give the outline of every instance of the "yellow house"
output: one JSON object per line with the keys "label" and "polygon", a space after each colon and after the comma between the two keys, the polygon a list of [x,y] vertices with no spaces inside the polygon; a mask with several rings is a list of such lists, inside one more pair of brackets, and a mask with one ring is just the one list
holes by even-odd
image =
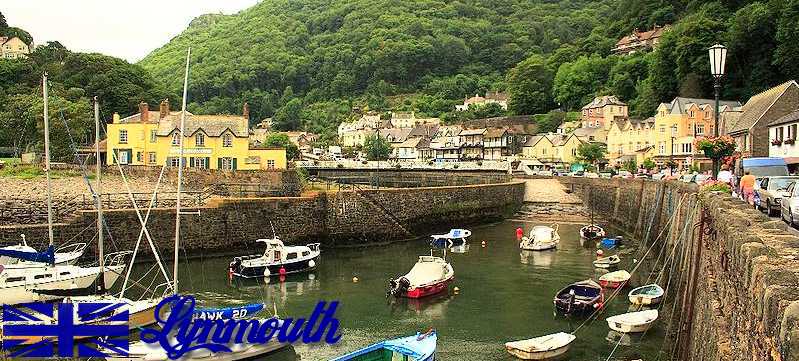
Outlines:
{"label": "yellow house", "polygon": [[4,37],[0,36],[0,58],[11,59],[26,58],[31,51],[32,47],[32,43],[30,46],[23,41],[17,37]]}
{"label": "yellow house", "polygon": [[582,139],[573,133],[569,134],[545,133],[547,134],[540,134],[530,137],[523,147],[522,153],[525,158],[536,159],[550,167],[557,167],[568,166],[577,161],[578,148],[582,144],[586,142]]}
{"label": "yellow house", "polygon": [[[192,168],[234,170],[252,170],[285,169],[287,165],[285,148],[255,147],[250,141],[250,131],[248,127],[248,111],[245,104],[243,116],[219,115],[195,115],[187,112],[185,121],[184,138],[184,165]],[[181,113],[177,111],[170,111],[168,100],[161,102],[159,112],[149,111],[149,106],[145,103],[140,103],[140,113],[121,119],[118,114],[114,114],[113,123],[108,125],[107,157],[108,164],[160,166],[164,164],[175,167],[180,165],[179,158],[180,137],[179,132]]]}
{"label": "yellow house", "polygon": [[651,156],[654,146],[653,137],[655,126],[655,118],[651,117],[643,120],[637,119],[619,119],[615,121],[608,132],[608,158],[613,165],[613,163],[620,164],[629,160],[636,160],[636,163],[640,165],[646,157]]}

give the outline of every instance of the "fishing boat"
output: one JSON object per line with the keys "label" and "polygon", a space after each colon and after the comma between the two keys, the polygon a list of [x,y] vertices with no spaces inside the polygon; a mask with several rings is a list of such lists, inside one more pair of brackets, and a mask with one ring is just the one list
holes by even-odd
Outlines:
{"label": "fishing boat", "polygon": [[505,343],[505,347],[508,352],[518,358],[526,360],[549,360],[558,359],[568,352],[570,345],[576,338],[574,335],[568,333],[560,332],[552,334],[530,339],[509,342]]}
{"label": "fishing boat", "polygon": [[613,255],[608,257],[598,258],[597,260],[593,261],[593,265],[598,268],[611,268],[617,266],[620,262],[620,257],[617,255]]}
{"label": "fishing boat", "polygon": [[403,337],[379,342],[339,357],[333,359],[330,361],[388,361],[397,360],[420,361],[431,361],[435,360],[435,353],[436,349],[437,335],[433,329],[423,334],[418,333],[413,336]]}
{"label": "fishing boat", "polygon": [[596,224],[590,224],[583,227],[579,231],[581,238],[590,240],[604,237],[606,235],[604,229],[600,226]]}
{"label": "fishing boat", "polygon": [[560,240],[560,237],[558,233],[558,226],[556,223],[553,227],[543,226],[535,226],[530,232],[529,236],[522,237],[519,247],[524,250],[532,250],[536,251],[547,250],[556,248]]}
{"label": "fishing boat", "polygon": [[625,270],[617,270],[619,271],[610,272],[603,275],[599,278],[599,282],[602,287],[611,288],[623,288],[627,283],[631,277],[630,273]]}
{"label": "fishing boat", "polygon": [[554,298],[554,303],[557,311],[563,314],[579,314],[592,312],[596,309],[602,307],[604,300],[604,293],[602,287],[591,279],[574,283],[558,291]]}
{"label": "fishing boat", "polygon": [[296,273],[310,271],[316,268],[320,255],[320,243],[314,243],[303,246],[286,246],[279,238],[275,237],[270,239],[260,239],[255,242],[266,243],[265,253],[252,255],[236,257],[230,262],[229,269],[229,273],[234,276],[246,278],[257,278],[291,274]]}
{"label": "fishing boat", "polygon": [[467,242],[467,238],[471,235],[471,231],[466,229],[451,229],[447,234],[431,235],[431,246],[437,248],[450,248],[458,246],[464,246]]}
{"label": "fishing boat", "polygon": [[398,297],[419,298],[439,293],[448,290],[448,286],[454,279],[454,271],[451,265],[442,258],[443,257],[429,256],[420,256],[418,261],[406,275],[389,280],[389,287],[387,295],[392,295]]}
{"label": "fishing boat", "polygon": [[627,313],[607,318],[606,320],[610,328],[615,331],[623,333],[638,333],[647,331],[658,318],[658,311],[655,309],[649,310]]}
{"label": "fishing boat", "polygon": [[660,303],[664,294],[664,290],[660,286],[656,284],[650,284],[636,288],[629,292],[628,296],[629,300],[632,304],[639,305],[652,305]]}

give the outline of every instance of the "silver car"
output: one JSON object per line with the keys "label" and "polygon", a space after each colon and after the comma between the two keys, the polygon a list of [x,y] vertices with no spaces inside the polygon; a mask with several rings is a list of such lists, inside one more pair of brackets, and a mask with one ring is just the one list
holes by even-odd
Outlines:
{"label": "silver car", "polygon": [[756,204],[757,208],[766,212],[769,216],[773,216],[780,212],[780,207],[781,199],[788,195],[787,190],[790,184],[798,180],[799,180],[799,177],[795,176],[776,176],[772,177],[764,177],[755,188],[756,198],[758,201]]}
{"label": "silver car", "polygon": [[799,187],[796,186],[797,182],[791,182],[786,191],[786,196],[781,199],[780,203],[781,219],[793,227],[797,222],[797,214],[799,214]]}

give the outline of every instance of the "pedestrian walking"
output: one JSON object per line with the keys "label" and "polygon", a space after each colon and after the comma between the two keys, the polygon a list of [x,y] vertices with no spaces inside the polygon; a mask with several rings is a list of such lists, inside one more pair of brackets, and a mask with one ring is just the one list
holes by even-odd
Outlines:
{"label": "pedestrian walking", "polygon": [[740,185],[742,194],[745,201],[751,205],[754,205],[754,187],[756,179],[753,175],[751,175],[749,171],[746,171],[744,176],[740,180]]}

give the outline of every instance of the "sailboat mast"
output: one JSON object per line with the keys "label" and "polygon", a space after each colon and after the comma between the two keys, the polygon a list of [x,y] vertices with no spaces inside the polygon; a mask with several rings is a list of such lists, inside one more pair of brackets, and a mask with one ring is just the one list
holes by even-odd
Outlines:
{"label": "sailboat mast", "polygon": [[190,46],[187,52],[185,72],[180,125],[179,134],[179,152],[177,186],[175,234],[174,260],[173,283],[173,293],[178,294],[178,265],[179,247],[180,231],[181,209],[182,174],[184,164],[183,160],[184,156],[184,136],[187,96],[187,88],[191,50]]}
{"label": "sailboat mast", "polygon": [[49,133],[48,95],[47,75],[45,72],[42,77],[43,91],[43,96],[44,112],[43,117],[44,121],[45,157],[45,169],[47,185],[47,210],[48,230],[49,244],[51,247],[54,243],[52,220],[52,196],[51,185],[50,164]]}
{"label": "sailboat mast", "polygon": [[99,147],[100,139],[99,103],[95,95],[94,100],[95,136],[96,183],[95,188],[96,197],[97,217],[98,243],[99,263],[102,274],[99,278],[99,290],[105,290],[104,275],[105,271],[104,256],[104,241],[102,203],[101,197],[102,193],[101,178],[101,169],[100,146]]}

